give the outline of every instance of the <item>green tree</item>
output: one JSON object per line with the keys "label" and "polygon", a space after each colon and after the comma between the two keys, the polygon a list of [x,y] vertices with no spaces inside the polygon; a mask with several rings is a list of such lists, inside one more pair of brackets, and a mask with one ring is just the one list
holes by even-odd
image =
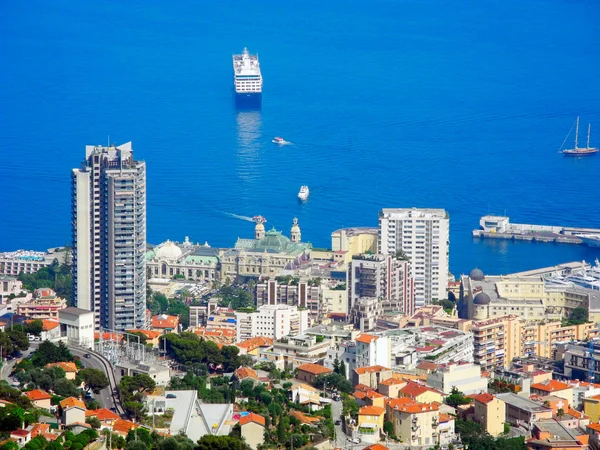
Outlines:
{"label": "green tree", "polygon": [[136,440],[127,442],[126,447],[125,445],[125,450],[148,450],[152,447],[150,446],[144,442],[140,441],[134,441]]}
{"label": "green tree", "polygon": [[91,416],[86,418],[86,423],[90,425],[95,429],[100,429],[101,427],[101,423],[99,419],[95,416]]}
{"label": "green tree", "polygon": [[340,363],[339,372],[337,372],[346,378],[347,376],[347,371],[345,362],[342,359]]}
{"label": "green tree", "polygon": [[229,436],[222,436],[206,435],[198,440],[198,444],[194,450],[250,450],[250,448],[243,440]]}
{"label": "green tree", "polygon": [[333,371],[336,373],[341,373],[340,370],[340,362],[337,355],[336,356],[334,360],[333,367]]}
{"label": "green tree", "polygon": [[43,323],[41,320],[37,319],[38,320],[33,320],[33,321],[24,325],[24,331],[27,335],[27,333],[32,334],[36,336],[39,336],[43,330]]}
{"label": "green tree", "polygon": [[319,375],[315,380],[313,384],[316,388],[321,389],[326,385],[329,389],[335,387],[335,388],[344,393],[349,393],[353,392],[353,387],[351,383],[343,376],[338,373],[332,373],[324,375]]}
{"label": "green tree", "polygon": [[467,404],[472,402],[472,398],[464,396],[462,392],[461,392],[454,386],[451,390],[451,394],[447,396],[445,400],[448,405],[456,408],[457,406]]}
{"label": "green tree", "polygon": [[576,307],[571,313],[567,321],[566,325],[580,325],[589,321],[589,317],[588,310],[582,307]]}
{"label": "green tree", "polygon": [[69,380],[65,379],[59,379],[54,383],[54,387],[53,389],[56,394],[60,396],[64,397],[79,396],[79,391],[73,382]]}
{"label": "green tree", "polygon": [[101,390],[109,386],[109,381],[107,377],[104,372],[98,369],[90,368],[86,368],[79,371],[78,376],[85,384],[86,389],[92,391],[96,394],[99,394]]}

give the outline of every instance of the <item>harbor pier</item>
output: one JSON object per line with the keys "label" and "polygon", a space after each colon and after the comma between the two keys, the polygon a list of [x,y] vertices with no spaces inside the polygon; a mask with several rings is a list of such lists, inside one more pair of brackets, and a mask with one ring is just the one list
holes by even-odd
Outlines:
{"label": "harbor pier", "polygon": [[592,228],[527,224],[520,224],[510,223],[510,218],[507,216],[501,216],[487,215],[480,218],[480,228],[472,231],[473,237],[538,242],[577,244],[582,244],[585,242],[577,236],[581,235],[596,235],[600,236],[600,229]]}

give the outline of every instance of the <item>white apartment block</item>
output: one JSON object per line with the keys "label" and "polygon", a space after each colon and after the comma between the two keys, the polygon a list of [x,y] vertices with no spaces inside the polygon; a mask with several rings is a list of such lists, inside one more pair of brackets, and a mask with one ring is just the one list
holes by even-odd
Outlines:
{"label": "white apartment block", "polygon": [[119,330],[143,328],[145,324],[146,290],[146,168],[144,161],[134,161],[132,147],[130,142],[117,147],[86,146],[86,157],[81,166],[72,170],[72,218],[74,298],[78,308],[94,312],[96,331],[101,328]]}
{"label": "white apartment block", "polygon": [[283,304],[308,309],[310,315],[315,318],[319,318],[324,314],[322,302],[322,290],[320,286],[316,285],[311,285],[306,282],[300,282],[297,284],[280,284],[274,279],[257,284],[255,291],[255,300],[257,306]]}
{"label": "white apartment block", "polygon": [[449,265],[448,259],[449,245],[449,216],[444,209],[390,208],[379,211],[379,226],[378,249],[379,253],[394,255],[400,250],[409,258],[415,285],[415,305],[416,309],[430,303],[433,299],[446,299]]}
{"label": "white apartment block", "polygon": [[391,368],[391,342],[389,337],[385,336],[376,336],[368,334],[361,334],[356,339],[356,368],[379,365],[387,368]]}
{"label": "white apartment block", "polygon": [[240,342],[258,336],[262,336],[277,340],[285,336],[303,334],[309,326],[308,310],[304,309],[299,309],[295,306],[285,305],[262,305],[254,312],[249,313],[239,312],[235,312],[236,320],[236,342]]}
{"label": "white apartment block", "polygon": [[377,298],[381,302],[382,312],[399,312],[409,316],[414,313],[415,286],[411,273],[410,263],[392,255],[370,254],[354,255],[348,267],[347,278],[347,292],[350,309],[357,303],[360,298],[367,297]]}

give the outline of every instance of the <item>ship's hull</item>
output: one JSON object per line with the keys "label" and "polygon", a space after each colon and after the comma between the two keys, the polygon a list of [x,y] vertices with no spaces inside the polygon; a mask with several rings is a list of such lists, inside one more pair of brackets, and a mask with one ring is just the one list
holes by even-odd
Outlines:
{"label": "ship's hull", "polygon": [[586,156],[595,155],[600,150],[596,149],[591,149],[584,151],[566,150],[562,151],[563,155],[573,157]]}
{"label": "ship's hull", "polygon": [[247,109],[253,109],[260,108],[262,103],[262,93],[238,93],[234,91],[234,95],[235,103],[238,108]]}
{"label": "ship's hull", "polygon": [[591,247],[598,248],[600,248],[600,237],[596,238],[592,238],[588,237],[578,236],[584,243]]}

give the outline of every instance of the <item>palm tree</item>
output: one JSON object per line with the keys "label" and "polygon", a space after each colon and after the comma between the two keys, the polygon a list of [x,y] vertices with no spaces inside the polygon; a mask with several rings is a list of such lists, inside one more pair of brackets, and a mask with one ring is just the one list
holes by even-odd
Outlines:
{"label": "palm tree", "polygon": [[560,407],[557,411],[557,414],[556,414],[559,419],[564,415],[564,410],[561,408]]}

